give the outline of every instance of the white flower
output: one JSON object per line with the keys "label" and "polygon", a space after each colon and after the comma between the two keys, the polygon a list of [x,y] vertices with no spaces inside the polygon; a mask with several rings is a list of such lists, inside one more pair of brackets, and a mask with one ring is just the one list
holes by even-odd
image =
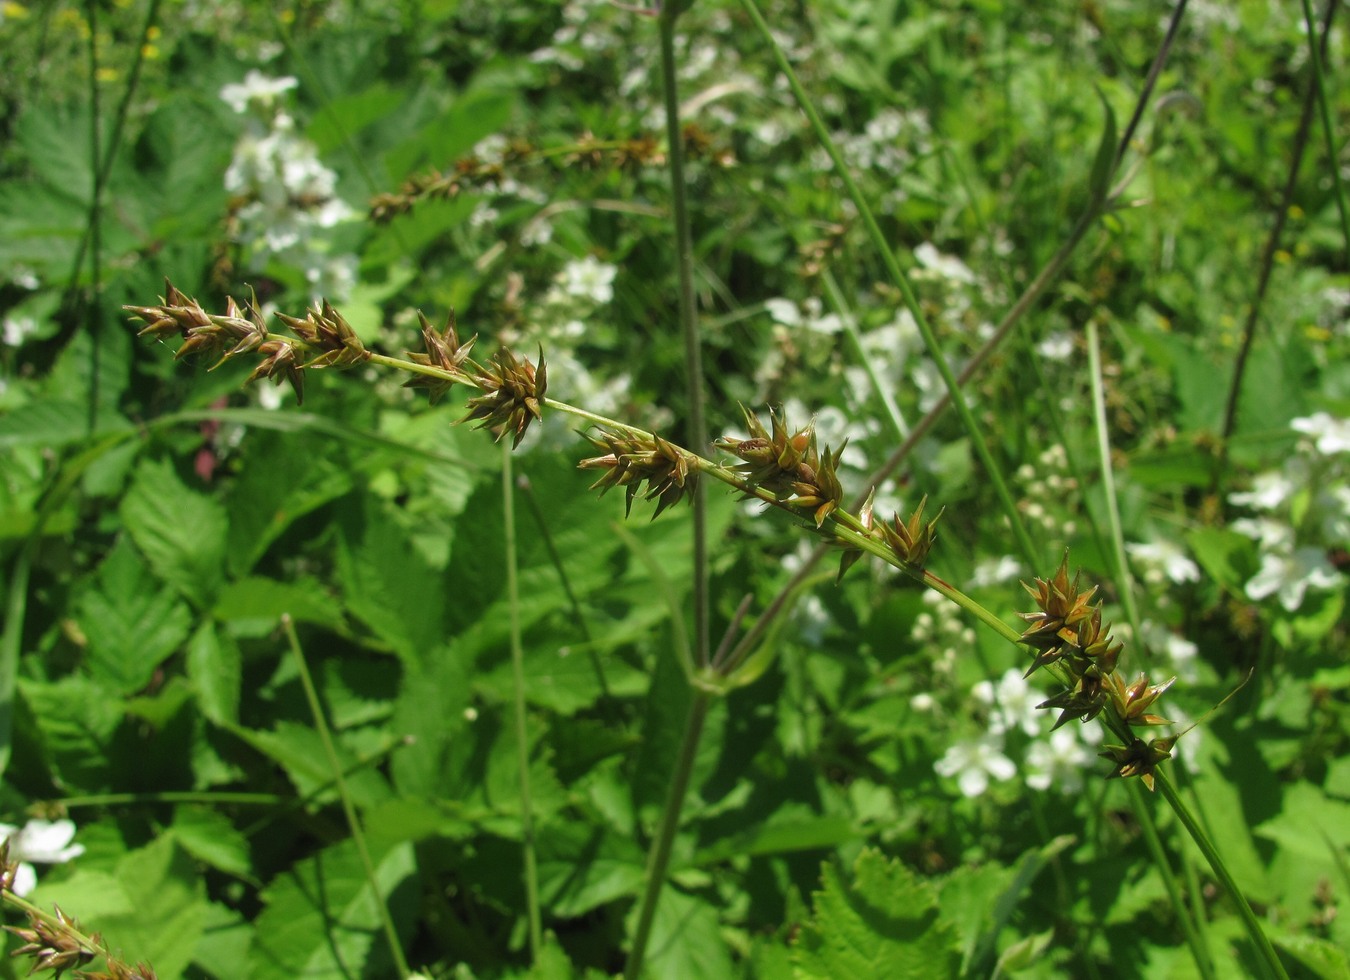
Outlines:
{"label": "white flower", "polygon": [[1053,785],[1063,794],[1074,794],[1083,787],[1083,771],[1093,763],[1095,753],[1080,739],[1079,726],[1066,726],[1055,730],[1045,739],[1036,740],[1027,751],[1025,781],[1032,789],[1043,790]]}
{"label": "white flower", "polygon": [[991,707],[990,731],[998,734],[1018,728],[1030,735],[1039,734],[1042,715],[1035,706],[1046,699],[1044,693],[1031,687],[1020,670],[1011,667],[995,685],[989,681],[981,681],[972,688],[972,695],[978,700]]}
{"label": "white flower", "polygon": [[1256,602],[1276,593],[1282,606],[1291,613],[1300,607],[1307,588],[1328,589],[1339,585],[1340,576],[1327,561],[1324,550],[1317,547],[1300,547],[1291,552],[1267,551],[1263,554],[1261,567],[1246,585],[1246,594]]}
{"label": "white flower", "polygon": [[1262,550],[1287,550],[1293,547],[1294,531],[1287,523],[1267,518],[1239,518],[1230,525],[1232,530],[1258,541]]}
{"label": "white flower", "polygon": [[1280,507],[1298,488],[1294,480],[1278,470],[1257,475],[1253,481],[1253,488],[1250,492],[1229,494],[1229,501],[1235,505],[1252,507],[1257,510],[1271,511]]}
{"label": "white flower", "polygon": [[8,838],[10,849],[9,858],[19,864],[13,885],[13,892],[21,897],[32,890],[36,883],[36,872],[31,862],[46,864],[64,863],[84,853],[83,845],[71,844],[75,831],[75,824],[69,820],[50,821],[35,819],[30,821],[21,829],[11,825],[0,824],[0,838]]}
{"label": "white flower", "polygon": [[255,69],[249,71],[242,83],[225,85],[219,95],[236,113],[244,113],[249,107],[250,103],[254,103],[263,108],[270,108],[275,102],[278,96],[298,86],[298,80],[293,77],[270,78]]}
{"label": "white flower", "polygon": [[1000,584],[1017,578],[1021,570],[1020,562],[1011,555],[1004,555],[997,558],[983,559],[976,565],[969,579],[969,586],[973,588]]}
{"label": "white flower", "polygon": [[1350,451],[1350,419],[1337,419],[1325,412],[1319,412],[1309,417],[1294,419],[1289,426],[1296,431],[1314,437],[1314,444],[1319,453],[1327,456]]}
{"label": "white flower", "polygon": [[916,260],[923,268],[935,274],[937,278],[943,278],[956,283],[971,284],[975,282],[974,273],[959,258],[942,253],[930,242],[924,242],[917,246],[913,253]]}
{"label": "white flower", "polygon": [[765,309],[774,321],[787,327],[795,327],[800,325],[802,321],[801,313],[796,304],[790,300],[780,297],[775,297],[764,302]]}
{"label": "white flower", "polygon": [[1168,538],[1153,542],[1125,544],[1125,549],[1144,569],[1144,576],[1147,581],[1156,581],[1159,575],[1177,584],[1199,581],[1201,576],[1198,566],[1187,556],[1180,545]]}
{"label": "white flower", "polygon": [[1140,625],[1141,637],[1150,649],[1167,657],[1174,671],[1185,681],[1194,681],[1198,678],[1195,663],[1198,652],[1197,645],[1158,623],[1145,619]]}
{"label": "white flower", "polygon": [[991,733],[978,739],[962,741],[950,747],[934,767],[938,774],[947,777],[956,777],[960,791],[965,797],[976,797],[983,794],[989,785],[989,776],[1003,782],[1016,775],[1016,765],[1002,754],[1002,736]]}
{"label": "white flower", "polygon": [[36,319],[30,315],[25,317],[7,318],[3,319],[3,327],[0,333],[4,345],[17,348],[22,346],[29,336],[37,332],[38,325]]}
{"label": "white flower", "polygon": [[594,256],[587,256],[581,259],[569,262],[558,275],[558,280],[566,294],[575,297],[587,299],[597,304],[609,303],[613,296],[613,282],[617,273],[617,266],[599,262]]}
{"label": "white flower", "polygon": [[1074,348],[1072,335],[1067,331],[1057,331],[1048,335],[1035,346],[1037,351],[1044,359],[1056,361],[1067,361],[1072,356]]}

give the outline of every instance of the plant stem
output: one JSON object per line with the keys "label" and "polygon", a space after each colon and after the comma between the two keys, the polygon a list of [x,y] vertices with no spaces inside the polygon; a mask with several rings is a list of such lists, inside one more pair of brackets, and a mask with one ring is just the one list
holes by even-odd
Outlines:
{"label": "plant stem", "polygon": [[661,891],[664,886],[674,840],[678,830],[681,811],[691,778],[694,762],[713,694],[699,687],[694,687],[681,743],[657,834],[649,854],[645,883],[632,943],[623,974],[624,980],[637,980],[641,972],[654,916]]}
{"label": "plant stem", "polygon": [[[1308,46],[1313,75],[1312,86],[1317,95],[1317,102],[1326,143],[1327,157],[1343,234],[1343,245],[1350,255],[1350,215],[1348,211],[1340,172],[1338,148],[1336,144],[1335,131],[1326,92],[1326,83],[1322,66],[1322,51],[1316,41],[1316,26],[1309,0],[1301,0],[1308,41]],[[1331,18],[1335,3],[1330,2],[1326,16],[1327,25],[1323,32],[1324,40],[1328,36]]]}
{"label": "plant stem", "polygon": [[1288,975],[1261,925],[1220,855],[1200,826],[1163,771],[1159,770],[1155,773],[1155,783],[1233,901],[1259,956],[1269,975],[1277,980],[1288,980]]}
{"label": "plant stem", "polygon": [[375,867],[370,855],[361,824],[350,795],[329,726],[300,645],[294,624],[288,613],[282,616],[282,626],[295,661],[299,677],[329,766],[348,826],[378,912],[393,961],[400,977],[407,977],[411,972],[403,953],[398,935],[386,902],[380,891]]}
{"label": "plant stem", "polygon": [[[704,408],[702,356],[693,283],[693,250],[684,172],[683,141],[680,124],[674,43],[675,22],[681,6],[677,1],[663,5],[658,21],[662,91],[666,125],[672,196],[672,216],[676,241],[679,321],[684,344],[686,387],[688,410],[687,441],[698,454],[707,453],[709,441]],[[700,667],[708,666],[710,644],[706,490],[700,485],[692,494],[694,644],[696,661]]]}
{"label": "plant stem", "polygon": [[502,442],[502,481],[504,536],[513,690],[514,720],[521,799],[521,821],[524,865],[523,874],[526,897],[531,961],[537,961],[542,942],[542,921],[539,897],[529,766],[530,759],[525,694],[524,654],[521,635],[517,543],[515,527],[513,461],[509,443]]}
{"label": "plant stem", "polygon": [[1098,452],[1099,471],[1106,502],[1106,514],[1116,569],[1117,591],[1125,610],[1135,641],[1135,648],[1142,650],[1142,630],[1131,575],[1124,548],[1123,535],[1110,450],[1110,440],[1107,425],[1099,337],[1095,320],[1089,320],[1086,329],[1093,414]]}
{"label": "plant stem", "polygon": [[742,5],[769,47],[780,70],[784,74],[800,108],[806,116],[817,139],[830,157],[836,173],[857,210],[873,246],[915,320],[929,354],[942,377],[965,432],[980,459],[1003,507],[1019,549],[1028,565],[1036,568],[1040,555],[1026,529],[1001,471],[961,390],[960,384],[945,356],[912,287],[837,146],[759,10],[755,0],[742,0]]}

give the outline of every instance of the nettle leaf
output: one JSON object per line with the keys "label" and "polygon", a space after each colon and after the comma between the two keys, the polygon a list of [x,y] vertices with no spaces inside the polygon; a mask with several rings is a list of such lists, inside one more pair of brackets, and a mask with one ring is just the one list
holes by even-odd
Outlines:
{"label": "nettle leaf", "polygon": [[124,701],[103,684],[84,676],[72,674],[55,681],[49,682],[30,681],[22,677],[18,679],[19,690],[34,719],[43,754],[59,779],[69,787],[90,790],[108,788],[110,764],[107,754],[111,740],[124,715]]}
{"label": "nettle leaf", "polygon": [[882,976],[899,980],[956,975],[961,959],[953,929],[940,920],[936,895],[932,887],[901,864],[872,849],[864,850],[852,867],[851,880],[846,881],[832,863],[822,866],[823,889],[814,895],[813,919],[802,927],[793,945],[799,976],[829,978]]}
{"label": "nettle leaf", "polygon": [[[270,758],[282,767],[300,795],[308,797],[318,791],[318,801],[330,801],[337,797],[333,784],[334,776],[318,733],[311,727],[293,722],[279,722],[272,731],[257,731],[239,728],[232,729],[236,735]],[[339,762],[347,776],[347,785],[357,806],[365,806],[374,801],[370,783],[358,773],[350,772],[357,759],[340,738],[336,738],[335,745]]]}
{"label": "nettle leaf", "polygon": [[245,453],[245,464],[229,495],[228,561],[231,573],[239,577],[252,570],[268,549],[296,520],[348,492],[353,484],[350,469],[331,460],[331,441],[309,438],[302,449],[298,444],[301,437],[291,433],[253,430],[250,434]]}
{"label": "nettle leaf", "polygon": [[646,860],[645,852],[630,838],[619,836],[599,827],[587,827],[579,823],[555,824],[541,828],[537,841],[537,852],[540,899],[551,915],[567,918],[579,917],[592,909],[617,899],[637,894],[644,879]]}
{"label": "nettle leaf", "polygon": [[173,589],[159,584],[141,561],[130,544],[120,540],[100,567],[97,577],[98,589],[86,592],[77,603],[76,619],[88,641],[86,664],[88,674],[122,694],[130,694],[146,686],[157,667],[180,647],[187,637],[192,623],[192,614]]}
{"label": "nettle leaf", "polygon": [[208,906],[194,860],[169,836],[162,836],[145,847],[122,855],[113,870],[80,870],[58,883],[40,885],[31,898],[43,908],[58,904],[101,933],[114,952],[120,951],[126,961],[149,961],[161,978],[179,977],[189,963],[203,932]]}
{"label": "nettle leaf", "polygon": [[[719,915],[715,906],[704,900],[669,886],[662,890],[652,925],[643,975],[658,980],[684,980],[691,977],[730,977],[735,973],[726,942],[721,933]],[[630,933],[636,921],[637,908],[636,904],[627,922]]]}
{"label": "nettle leaf", "polygon": [[338,573],[346,608],[385,641],[405,660],[414,661],[442,645],[444,632],[443,615],[446,591],[441,577],[420,558],[402,527],[386,512],[378,499],[364,498],[360,505],[344,509],[339,522]]}
{"label": "nettle leaf", "polygon": [[195,859],[234,876],[247,879],[252,873],[249,843],[243,835],[223,813],[203,806],[181,806],[175,808],[173,821],[168,833]]}
{"label": "nettle leaf", "polygon": [[204,494],[191,490],[178,477],[169,461],[145,459],[137,468],[133,483],[122,504],[120,515],[133,540],[159,576],[174,586],[200,608],[208,608],[222,583],[229,519],[219,503]]}
{"label": "nettle leaf", "polygon": [[200,626],[188,644],[186,664],[187,672],[196,692],[198,706],[207,719],[219,725],[229,725],[237,722],[241,697],[242,655],[232,637],[220,635],[210,622]]}
{"label": "nettle leaf", "polygon": [[354,845],[349,840],[326,849],[275,878],[261,894],[265,909],[257,918],[246,970],[237,971],[256,980],[293,980],[298,977],[316,980],[395,976],[376,902],[386,903],[405,944],[414,918],[419,888],[415,854],[411,844],[398,844],[382,854],[373,854],[378,898],[370,889]]}

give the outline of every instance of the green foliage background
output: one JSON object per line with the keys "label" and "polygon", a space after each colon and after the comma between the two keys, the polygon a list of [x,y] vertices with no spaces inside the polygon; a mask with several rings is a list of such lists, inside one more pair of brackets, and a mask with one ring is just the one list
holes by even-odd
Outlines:
{"label": "green foliage background", "polygon": [[[593,498],[575,465],[588,448],[557,418],[529,435],[517,461],[529,772],[547,942],[532,963],[527,948],[499,454],[484,433],[457,427],[459,395],[432,407],[387,376],[310,371],[304,406],[265,407],[237,364],[194,371],[135,339],[119,307],[153,302],[166,277],[214,311],[230,293],[296,314],[313,299],[303,263],[256,247],[223,180],[247,124],[219,95],[253,69],[299,80],[280,102],[357,215],[313,234],[314,261],[353,256],[355,277],[336,302],[370,347],[396,354],[416,345],[414,310],[457,315],[461,333],[546,352],[552,394],[680,438],[685,413],[667,177],[660,154],[623,165],[606,147],[661,133],[654,25],[618,4],[442,2],[8,5],[0,25],[0,306],[8,326],[0,358],[0,554],[8,584],[0,676],[4,820],[68,813],[85,854],[42,872],[34,903],[61,907],[167,977],[389,977],[395,969],[279,619],[296,622],[403,951],[427,976],[604,975],[619,971],[690,695],[674,651],[693,568],[687,517]],[[1193,5],[1127,168],[1127,201],[1090,233],[1065,275],[971,386],[976,412],[1033,525],[1046,577],[1067,548],[1122,618],[1088,396],[1084,327],[1100,328],[1120,514],[1129,542],[1177,542],[1204,573],[1194,583],[1138,582],[1145,615],[1200,650],[1168,706],[1197,719],[1255,670],[1249,686],[1184,740],[1174,775],[1272,933],[1292,976],[1347,976],[1350,820],[1344,577],[1291,609],[1243,591],[1261,561],[1256,541],[1233,530],[1230,495],[1295,452],[1294,418],[1350,414],[1347,253],[1325,141],[1309,144],[1242,386],[1226,470],[1214,466],[1230,379],[1310,77],[1301,20],[1291,4]],[[836,587],[827,574],[800,598],[763,677],[714,705],[649,950],[651,977],[1190,976],[1197,970],[1123,788],[1099,762],[1079,792],[1030,788],[1020,775],[969,798],[933,768],[953,744],[984,732],[993,710],[970,690],[1026,663],[1026,653],[983,633],[919,634],[934,609],[906,582],[862,565]],[[1083,206],[1107,106],[1127,114],[1161,37],[1160,9],[1143,4],[872,3],[768,4],[769,17],[914,276],[949,357],[965,359],[1060,244]],[[680,23],[681,92],[689,121],[698,289],[713,426],[736,432],[742,402],[831,416],[852,439],[850,492],[898,441],[842,332],[819,326],[831,307],[819,270],[835,275],[873,366],[910,424],[926,410],[930,364],[896,324],[898,301],[811,135],[738,5],[696,3]],[[884,496],[946,507],[932,569],[960,584],[1015,548],[961,429],[944,419]],[[748,592],[757,615],[800,558],[801,529],[715,492],[710,499],[715,637]],[[1166,812],[1148,799],[1219,976],[1255,969],[1232,908]],[[363,217],[375,195],[495,149],[502,171],[382,224]],[[589,255],[618,269],[609,301],[558,292],[560,271]],[[1338,139],[1348,122],[1341,31],[1333,33],[1326,92]],[[1029,604],[1013,579],[969,586],[1008,620]],[[1133,643],[1126,657],[1161,680],[1172,672],[1163,652]],[[1345,538],[1315,541],[1343,569]],[[913,257],[927,243],[965,270]],[[1047,336],[1070,345],[1066,359],[1043,355]],[[780,299],[797,307],[802,327],[774,313]],[[1010,733],[1009,755],[1025,754],[1032,736]]]}

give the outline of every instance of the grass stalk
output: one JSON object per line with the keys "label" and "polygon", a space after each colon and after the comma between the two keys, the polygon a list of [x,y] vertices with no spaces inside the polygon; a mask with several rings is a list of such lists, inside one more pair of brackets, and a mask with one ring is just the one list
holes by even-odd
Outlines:
{"label": "grass stalk", "polygon": [[934,331],[919,303],[914,289],[880,227],[865,196],[853,178],[845,160],[754,0],[741,0],[742,5],[772,53],[776,63],[787,80],[799,107],[806,116],[816,138],[829,156],[850,200],[854,203],[871,243],[914,318],[929,354],[942,377],[951,401],[1001,503],[1020,551],[1029,566],[1038,567],[1041,556],[1028,534],[1002,473],[961,390],[961,385],[942,351]]}
{"label": "grass stalk", "polygon": [[714,694],[699,687],[694,687],[684,730],[668,792],[655,839],[649,852],[638,916],[623,973],[624,980],[637,980],[641,972],[660,894],[665,884],[673,844],[679,828],[680,815],[692,775],[693,767],[706,719]]}
{"label": "grass stalk", "polygon": [[[704,408],[702,356],[693,283],[693,249],[684,168],[683,139],[680,124],[674,41],[676,20],[681,6],[673,1],[665,5],[657,19],[660,51],[660,67],[672,195],[672,220],[676,241],[678,289],[678,314],[685,359],[688,443],[701,455],[707,452],[709,441]],[[699,486],[692,496],[694,642],[696,661],[700,667],[707,667],[710,656],[709,599],[706,490]]]}
{"label": "grass stalk", "polygon": [[291,616],[283,615],[282,623],[312,717],[324,751],[344,813],[345,818],[375,902],[389,949],[399,977],[407,977],[411,972],[401,947],[398,934],[384,898],[381,894],[374,864],[370,855],[362,827],[349,792],[327,719],[311,676]]}
{"label": "grass stalk", "polygon": [[521,634],[517,542],[515,523],[513,462],[509,443],[502,442],[502,485],[505,559],[513,688],[513,710],[521,800],[521,823],[523,842],[523,881],[526,895],[529,941],[532,961],[536,959],[542,944],[542,920],[539,897],[529,766],[530,759],[525,692],[524,654]]}
{"label": "grass stalk", "polygon": [[1136,650],[1142,647],[1141,622],[1134,594],[1133,580],[1126,556],[1110,447],[1110,437],[1107,423],[1099,335],[1096,322],[1090,319],[1086,328],[1088,346],[1092,409],[1098,456],[1099,472],[1105,499],[1106,517],[1115,569],[1117,592],[1131,627]]}
{"label": "grass stalk", "polygon": [[[1301,0],[1308,43],[1309,58],[1312,70],[1312,88],[1316,93],[1318,110],[1325,140],[1328,165],[1327,169],[1331,174],[1335,198],[1341,225],[1344,247],[1350,257],[1350,215],[1347,208],[1343,183],[1338,162],[1340,158],[1335,129],[1327,94],[1327,87],[1322,64],[1325,48],[1317,43],[1317,31],[1310,0]],[[1328,5],[1325,25],[1322,32],[1324,45],[1329,33],[1331,19],[1336,3],[1332,0]]]}

